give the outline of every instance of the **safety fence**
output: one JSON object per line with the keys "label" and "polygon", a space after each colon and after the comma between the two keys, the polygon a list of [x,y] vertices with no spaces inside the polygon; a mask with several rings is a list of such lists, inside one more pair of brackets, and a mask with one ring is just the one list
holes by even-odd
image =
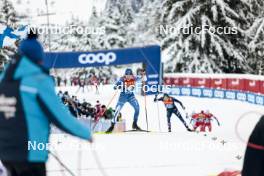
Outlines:
{"label": "safety fence", "polygon": [[189,96],[209,98],[227,99],[232,100],[237,100],[259,105],[264,105],[264,78],[260,76],[242,75],[210,75],[182,74],[175,74],[171,75],[165,75],[164,84],[170,86],[170,88],[166,88],[164,91],[168,93],[173,95],[184,96]]}

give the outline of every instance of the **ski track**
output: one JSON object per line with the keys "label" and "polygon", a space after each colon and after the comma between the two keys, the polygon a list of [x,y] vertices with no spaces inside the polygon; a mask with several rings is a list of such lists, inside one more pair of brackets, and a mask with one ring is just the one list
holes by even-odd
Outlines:
{"label": "ski track", "polygon": [[[74,143],[80,144],[84,148],[80,151],[73,149],[64,149],[56,151],[61,160],[77,175],[82,175],[101,176],[102,174],[95,160],[93,151],[97,154],[101,164],[108,176],[141,176],[145,175],[158,176],[164,175],[169,176],[181,175],[188,176],[212,176],[226,169],[234,169],[241,170],[243,162],[243,157],[246,145],[237,136],[236,131],[243,140],[247,140],[253,128],[260,117],[259,114],[264,112],[263,107],[237,101],[188,97],[175,97],[183,102],[187,112],[190,113],[194,111],[209,110],[219,119],[221,126],[219,127],[213,122],[213,133],[195,133],[187,132],[179,120],[174,115],[172,118],[172,133],[167,133],[166,114],[165,108],[162,103],[157,104],[153,102],[154,96],[147,96],[147,103],[149,127],[150,133],[138,132],[107,134],[94,134],[95,142],[92,150],[90,144],[70,136],[62,134],[51,136],[51,143],[64,147]],[[110,86],[104,86],[102,94],[96,95],[95,91],[76,94],[81,100],[84,98],[89,102],[95,104],[96,100],[100,100],[102,103],[107,104],[114,92]],[[62,175],[63,168],[50,156],[48,163],[48,176],[55,176]],[[131,129],[133,114],[133,110],[129,105],[125,105],[121,112],[127,123],[127,130]],[[146,123],[144,105],[144,97],[137,95],[138,100],[141,107],[139,119],[139,126],[146,130]],[[76,88],[64,87],[58,90],[68,90],[71,94],[75,94]],[[159,131],[158,114],[158,110],[160,115],[161,131]],[[117,96],[111,104],[114,108],[118,97]],[[242,156],[242,159],[237,159],[236,156]],[[70,175],[65,170],[64,175]],[[181,110],[184,117],[185,112]],[[244,116],[246,112],[251,112]],[[236,124],[240,118],[239,124]]]}

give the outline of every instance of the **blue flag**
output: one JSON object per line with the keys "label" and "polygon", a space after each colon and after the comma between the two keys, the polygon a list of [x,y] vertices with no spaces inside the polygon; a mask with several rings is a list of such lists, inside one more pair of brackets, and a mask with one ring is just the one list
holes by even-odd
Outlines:
{"label": "blue flag", "polygon": [[23,26],[23,27],[16,29],[18,30],[13,30],[13,29],[4,25],[1,25],[0,23],[0,48],[2,48],[6,46],[10,46],[14,45],[14,44],[16,40],[25,38],[27,31],[27,26]]}

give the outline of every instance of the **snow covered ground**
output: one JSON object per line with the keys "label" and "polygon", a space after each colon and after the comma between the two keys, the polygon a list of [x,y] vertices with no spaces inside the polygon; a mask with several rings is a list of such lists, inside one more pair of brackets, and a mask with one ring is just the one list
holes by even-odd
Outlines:
{"label": "snow covered ground", "polygon": [[[141,176],[145,175],[158,176],[164,175],[169,176],[181,175],[186,176],[212,176],[224,170],[229,168],[241,170],[245,148],[244,140],[246,141],[251,131],[258,120],[261,113],[264,113],[263,107],[236,101],[187,97],[178,97],[186,107],[187,112],[206,110],[210,110],[220,121],[221,125],[219,128],[214,122],[213,132],[204,134],[187,132],[175,115],[172,119],[173,133],[166,133],[167,130],[165,109],[162,103],[157,104],[153,102],[154,96],[147,96],[147,102],[149,129],[154,132],[146,133],[134,133],[94,134],[95,141],[92,150],[91,145],[67,135],[53,135],[51,138],[51,143],[64,148],[56,151],[56,153],[67,167],[68,166],[77,176],[101,176],[100,168],[104,170],[106,176]],[[97,96],[94,92],[84,93],[78,93],[78,97],[81,99],[85,98],[88,102],[95,103],[98,99],[106,105],[114,93],[111,87],[104,87],[102,92]],[[48,176],[69,175],[66,171],[62,173],[63,168],[51,156],[48,165]],[[128,104],[122,110],[123,116],[127,122],[127,128],[131,129],[133,110]],[[144,98],[139,95],[137,97],[141,106],[139,125],[145,129],[146,125],[144,106]],[[78,150],[67,147],[73,144],[81,144],[82,150]],[[75,94],[76,88],[71,88],[67,87],[59,90],[68,90],[71,94]],[[110,106],[115,106],[117,100],[117,96]],[[98,166],[96,159],[100,160],[101,166]],[[161,125],[159,129],[159,117]]]}

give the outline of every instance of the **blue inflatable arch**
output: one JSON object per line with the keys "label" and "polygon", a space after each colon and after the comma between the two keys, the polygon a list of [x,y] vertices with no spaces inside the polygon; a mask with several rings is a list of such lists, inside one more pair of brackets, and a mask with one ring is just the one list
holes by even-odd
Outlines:
{"label": "blue inflatable arch", "polygon": [[[160,46],[154,45],[155,46],[150,46],[131,48],[119,49],[107,50],[103,50],[91,52],[47,52],[44,62],[45,67],[50,69],[53,68],[72,68],[89,67],[93,67],[108,66],[129,64],[136,63],[141,63],[145,64],[146,68],[146,72],[148,77],[147,85],[156,88],[161,82],[161,53]],[[153,89],[147,93],[152,94],[156,92],[155,89]]]}

